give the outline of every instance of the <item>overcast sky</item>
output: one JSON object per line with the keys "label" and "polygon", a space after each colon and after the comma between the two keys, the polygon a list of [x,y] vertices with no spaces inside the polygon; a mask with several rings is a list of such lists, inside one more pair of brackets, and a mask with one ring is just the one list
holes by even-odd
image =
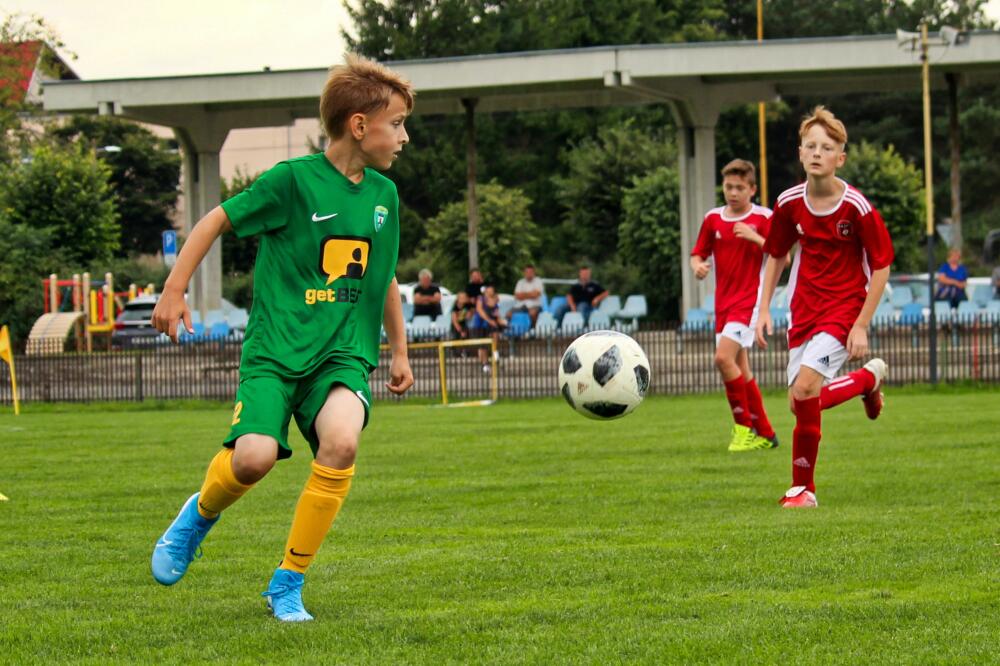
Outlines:
{"label": "overcast sky", "polygon": [[[339,30],[350,22],[340,0],[0,0],[0,14],[18,12],[39,14],[54,28],[79,59],[69,63],[82,79],[92,79],[258,70],[268,65],[273,69],[324,67],[341,61],[344,45]],[[1000,0],[990,0],[987,12],[992,17],[1000,20]]]}

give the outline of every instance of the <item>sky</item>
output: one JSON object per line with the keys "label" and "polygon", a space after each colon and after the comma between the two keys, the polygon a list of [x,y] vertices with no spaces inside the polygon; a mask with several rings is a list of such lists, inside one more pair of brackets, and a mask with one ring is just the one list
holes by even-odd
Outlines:
{"label": "sky", "polygon": [[[78,57],[69,63],[82,79],[121,78],[139,76],[157,76],[258,70],[268,66],[275,70],[325,67],[341,61],[345,46],[339,30],[350,23],[341,0],[0,0],[0,15],[18,12],[40,14]],[[987,14],[1000,20],[1000,0],[989,0]]]}
{"label": "sky", "polygon": [[325,67],[341,61],[345,45],[339,31],[351,22],[340,0],[0,0],[0,14],[20,13],[41,15],[78,59],[68,62],[82,79],[120,78],[260,70],[267,66],[274,70]]}

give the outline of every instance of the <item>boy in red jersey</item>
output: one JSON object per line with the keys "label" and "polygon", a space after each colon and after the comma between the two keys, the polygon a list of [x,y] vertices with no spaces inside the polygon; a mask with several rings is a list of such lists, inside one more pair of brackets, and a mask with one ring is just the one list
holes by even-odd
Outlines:
{"label": "boy in red jersey", "polygon": [[726,206],[712,209],[706,214],[694,248],[691,253],[690,265],[699,281],[708,275],[712,266],[708,259],[713,258],[716,272],[715,311],[716,350],[715,363],[721,375],[734,420],[728,451],[739,452],[778,447],[777,438],[764,410],[762,398],[749,366],[748,349],[753,346],[760,280],[764,264],[763,246],[770,227],[771,210],[751,203],[757,189],[753,163],[736,158],[722,169],[723,185]]}
{"label": "boy in red jersey", "polygon": [[880,215],[860,192],[836,176],[836,170],[844,164],[847,133],[842,122],[820,105],[800,125],[799,158],[808,180],[784,192],[778,198],[764,252],[770,255],[765,269],[756,334],[759,345],[766,347],[765,335],[774,333],[768,307],[782,268],[779,260],[797,241],[801,248],[794,261],[789,282],[790,310],[788,379],[792,410],[796,417],[792,449],[792,487],[779,502],[783,507],[816,507],[814,471],[821,434],[821,411],[861,395],[868,418],[875,419],[881,412],[883,401],[880,388],[888,370],[885,361],[875,358],[847,376],[834,379],[845,360],[865,357],[869,351],[867,330],[889,277],[889,267],[894,257],[891,240]]}

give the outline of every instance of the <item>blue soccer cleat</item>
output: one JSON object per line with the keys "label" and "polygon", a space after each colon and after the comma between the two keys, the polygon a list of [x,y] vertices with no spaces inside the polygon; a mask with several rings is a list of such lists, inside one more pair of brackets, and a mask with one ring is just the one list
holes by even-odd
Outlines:
{"label": "blue soccer cleat", "polygon": [[301,595],[301,591],[304,581],[304,574],[293,571],[278,568],[275,572],[266,591],[261,594],[267,598],[269,608],[277,619],[286,622],[299,622],[310,621],[315,618],[304,609]]}
{"label": "blue soccer cleat", "polygon": [[156,581],[164,585],[172,585],[183,577],[190,563],[196,556],[200,556],[199,547],[202,541],[220,517],[210,520],[201,516],[197,508],[197,501],[200,493],[195,493],[185,502],[178,515],[158,541],[153,552],[151,564],[152,573]]}

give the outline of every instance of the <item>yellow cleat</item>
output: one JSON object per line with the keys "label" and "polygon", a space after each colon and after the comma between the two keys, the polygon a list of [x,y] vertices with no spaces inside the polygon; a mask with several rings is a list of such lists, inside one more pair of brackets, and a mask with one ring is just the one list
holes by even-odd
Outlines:
{"label": "yellow cleat", "polygon": [[737,424],[733,424],[731,439],[728,447],[728,451],[733,452],[745,452],[755,450],[754,440],[756,436],[749,427]]}

